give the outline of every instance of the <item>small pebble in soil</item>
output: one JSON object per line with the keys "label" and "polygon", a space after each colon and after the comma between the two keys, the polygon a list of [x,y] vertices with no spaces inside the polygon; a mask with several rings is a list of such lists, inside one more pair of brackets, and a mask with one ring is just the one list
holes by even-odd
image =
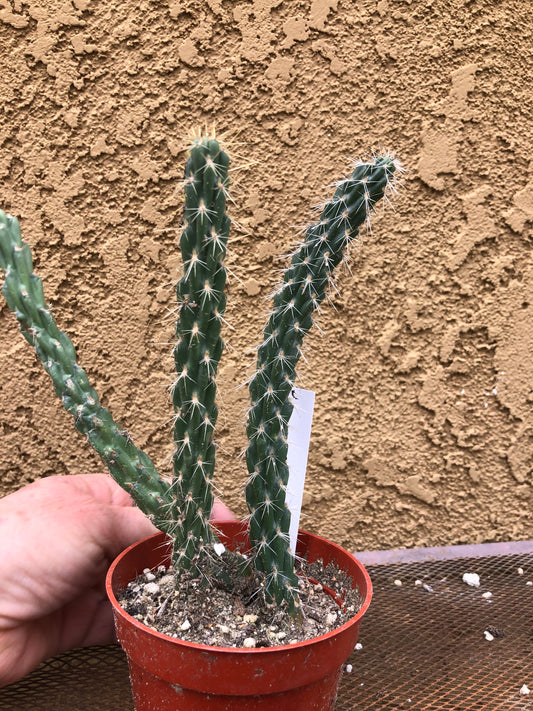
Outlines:
{"label": "small pebble in soil", "polygon": [[225,551],[225,546],[221,543],[216,543],[212,546],[216,554],[220,557]]}
{"label": "small pebble in soil", "polygon": [[518,575],[522,575],[524,574],[524,570],[522,568],[518,568],[517,571]]}
{"label": "small pebble in soil", "polygon": [[359,651],[360,650],[364,647],[363,646],[361,643],[357,643],[355,646],[355,650]]}
{"label": "small pebble in soil", "polygon": [[402,585],[402,581],[398,579],[394,580],[394,585],[398,587],[401,587]]}
{"label": "small pebble in soil", "polygon": [[484,636],[486,640],[490,642],[494,640],[494,637],[489,631],[485,630],[484,632]]}
{"label": "small pebble in soil", "polygon": [[420,580],[415,580],[415,586],[422,586],[423,584],[424,583]]}
{"label": "small pebble in soil", "polygon": [[492,593],[489,591],[482,593],[482,597],[485,599],[489,599],[493,597]]}
{"label": "small pebble in soil", "polygon": [[146,583],[143,587],[144,592],[148,594],[156,594],[159,592],[160,588],[158,584],[153,582],[148,582],[150,583]]}
{"label": "small pebble in soil", "polygon": [[351,664],[347,664],[346,667],[346,671],[348,674],[352,672],[353,670],[353,666]]}
{"label": "small pebble in soil", "polygon": [[470,586],[476,587],[480,587],[480,576],[476,573],[464,573],[462,577],[463,582]]}
{"label": "small pebble in soil", "polygon": [[530,690],[525,683],[519,690],[520,695],[525,696],[530,694]]}

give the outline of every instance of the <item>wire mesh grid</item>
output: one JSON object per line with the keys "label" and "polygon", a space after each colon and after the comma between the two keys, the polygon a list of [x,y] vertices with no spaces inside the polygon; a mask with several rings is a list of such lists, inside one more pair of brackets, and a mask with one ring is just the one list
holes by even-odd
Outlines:
{"label": "wire mesh grid", "polygon": [[[426,711],[525,711],[533,709],[533,554],[524,554],[367,566],[374,584],[374,599],[363,622],[360,637],[362,649],[355,651],[349,661],[354,669],[343,674],[335,711],[416,709]],[[127,666],[122,650],[117,645],[72,651],[49,660],[21,681],[0,690],[0,711],[133,711]],[[480,588],[470,587],[461,581],[464,572],[479,574],[481,582]],[[530,696],[519,694],[524,683],[532,689]],[[484,638],[487,631],[493,636],[492,642]],[[492,592],[492,598],[482,597],[485,592]]]}
{"label": "wire mesh grid", "polygon": [[[343,676],[336,711],[416,709],[426,711],[522,710],[533,709],[533,554],[454,559],[367,567],[374,586],[374,598],[362,625],[360,636],[361,649],[354,652],[349,661],[354,671]],[[465,584],[462,579],[464,573],[478,573],[481,583],[478,588]],[[524,684],[532,688],[531,695],[519,694]],[[486,631],[492,636],[492,640],[485,638]]]}
{"label": "wire mesh grid", "polygon": [[33,672],[20,681],[0,690],[0,711],[134,711],[130,687],[128,667],[125,655],[119,645],[105,645],[73,650],[50,659],[43,663]]}

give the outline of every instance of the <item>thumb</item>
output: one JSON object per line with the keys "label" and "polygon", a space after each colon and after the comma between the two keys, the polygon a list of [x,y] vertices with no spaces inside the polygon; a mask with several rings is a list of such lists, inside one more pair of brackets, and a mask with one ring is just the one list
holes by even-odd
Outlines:
{"label": "thumb", "polygon": [[232,511],[217,498],[216,498],[212,509],[211,516],[211,520],[219,522],[229,521],[233,521],[237,520],[235,516]]}
{"label": "thumb", "polygon": [[126,548],[134,543],[158,532],[158,530],[143,512],[135,506],[113,506],[111,511],[112,523],[112,527],[111,540],[108,541],[108,549],[112,559],[120,553]]}

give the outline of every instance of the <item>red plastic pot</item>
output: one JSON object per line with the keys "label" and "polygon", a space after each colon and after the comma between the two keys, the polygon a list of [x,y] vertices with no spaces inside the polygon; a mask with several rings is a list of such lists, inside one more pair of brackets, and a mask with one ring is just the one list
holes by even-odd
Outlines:
{"label": "red plastic pot", "polygon": [[[357,640],[361,620],[370,603],[372,588],[369,576],[361,564],[349,553],[340,547],[316,535],[299,532],[297,553],[312,562],[322,557],[325,564],[333,561],[348,574],[359,588],[364,603],[358,613],[344,625],[319,637],[292,645],[251,649],[207,646],[178,640],[154,631],[127,614],[117,602],[116,595],[143,570],[169,564],[169,547],[162,532],[130,546],[114,561],[107,575],[106,588],[113,607],[118,640],[127,654],[136,711],[268,711],[333,711],[342,667],[352,652]],[[246,526],[239,522],[225,522],[216,525],[222,533],[221,540],[229,549],[249,545]]]}

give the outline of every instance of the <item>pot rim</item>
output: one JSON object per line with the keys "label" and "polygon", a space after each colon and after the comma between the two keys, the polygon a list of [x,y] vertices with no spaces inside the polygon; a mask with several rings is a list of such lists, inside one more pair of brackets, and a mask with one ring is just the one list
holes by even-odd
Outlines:
{"label": "pot rim", "polygon": [[[302,535],[316,539],[352,558],[359,566],[366,584],[367,588],[362,604],[356,614],[342,625],[316,637],[290,644],[286,644],[269,647],[248,648],[223,646],[213,646],[184,640],[164,634],[144,624],[125,611],[118,601],[113,589],[113,573],[122,560],[131,550],[151,539],[159,537],[167,538],[167,534],[160,531],[153,534],[132,544],[119,554],[108,569],[105,584],[107,595],[114,609],[127,623],[145,634],[150,633],[161,640],[201,652],[207,652],[211,654],[232,654],[243,655],[276,654],[285,653],[289,650],[301,649],[330,639],[340,634],[358,622],[366,612],[371,602],[373,591],[372,583],[369,575],[362,563],[349,551],[321,536],[299,529],[298,536]],[[232,523],[244,523],[236,521]]]}

